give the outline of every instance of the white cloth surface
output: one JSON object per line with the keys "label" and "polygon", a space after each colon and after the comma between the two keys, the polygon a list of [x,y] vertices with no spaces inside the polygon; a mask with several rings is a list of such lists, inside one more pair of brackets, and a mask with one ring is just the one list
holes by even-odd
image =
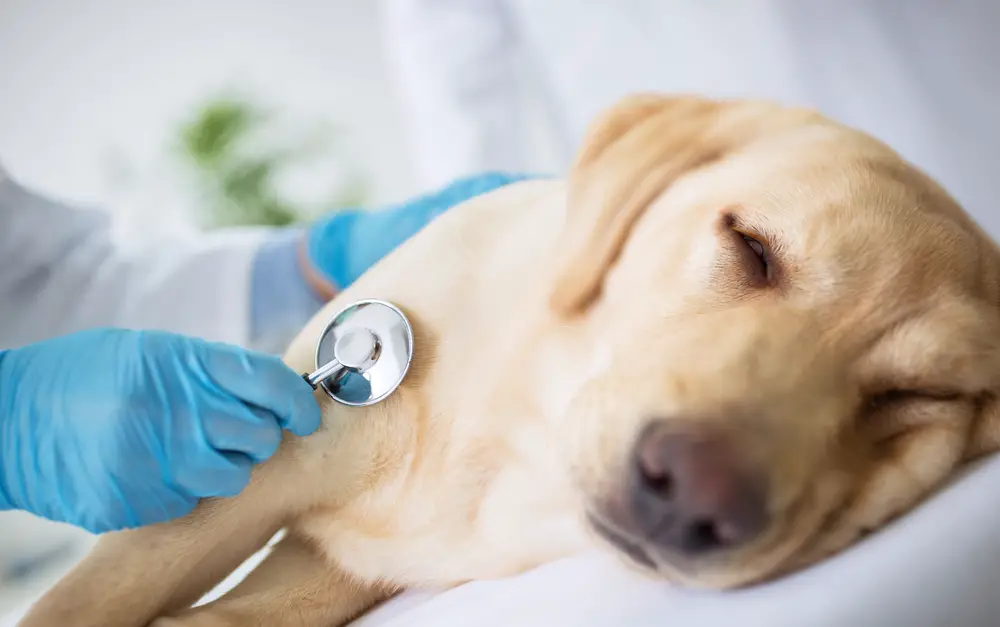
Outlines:
{"label": "white cloth surface", "polygon": [[988,0],[805,0],[385,0],[387,43],[423,183],[434,185],[464,173],[496,168],[520,170],[537,168],[538,134],[526,121],[540,115],[560,153],[550,167],[565,169],[595,114],[628,93],[640,91],[691,93],[720,97],[759,97],[812,107],[883,139],[943,183],[994,236],[1000,235],[1000,214],[997,210],[1000,131],[995,107],[1000,97],[1000,73],[994,65],[1000,56],[1000,2]]}
{"label": "white cloth surface", "polygon": [[[789,577],[771,583],[732,592],[687,591],[632,573],[611,556],[594,554],[556,562],[510,579],[469,583],[444,592],[413,591],[402,594],[354,622],[351,627],[629,627],[691,627],[895,627],[901,625],[968,627],[992,627],[1000,623],[1000,544],[995,537],[1000,525],[1000,455],[978,464],[916,510],[843,553]],[[28,604],[0,620],[0,627],[14,627]],[[246,571],[230,579],[233,586]]]}

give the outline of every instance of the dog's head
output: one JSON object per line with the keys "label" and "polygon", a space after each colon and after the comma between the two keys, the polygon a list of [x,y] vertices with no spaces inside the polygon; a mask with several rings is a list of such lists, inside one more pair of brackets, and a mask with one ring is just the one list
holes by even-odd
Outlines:
{"label": "dog's head", "polygon": [[593,374],[573,394],[564,417],[573,476],[592,527],[636,564],[685,585],[735,587],[773,577],[842,548],[911,507],[947,479],[970,456],[994,448],[994,418],[1000,371],[1000,263],[995,247],[942,189],[876,140],[809,112],[762,103],[640,96],[619,103],[594,124],[574,167],[552,306],[567,328],[583,329],[597,356]]}

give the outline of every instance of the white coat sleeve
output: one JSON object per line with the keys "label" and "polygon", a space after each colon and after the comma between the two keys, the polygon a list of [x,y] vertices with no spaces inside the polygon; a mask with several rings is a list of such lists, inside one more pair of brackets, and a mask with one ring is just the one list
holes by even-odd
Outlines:
{"label": "white coat sleeve", "polygon": [[207,236],[189,241],[159,242],[156,248],[129,251],[115,242],[112,217],[104,212],[68,206],[24,188],[0,169],[0,348],[10,348],[94,326],[158,329],[242,345],[249,344],[251,269],[260,240],[257,234],[233,236]]}
{"label": "white coat sleeve", "polygon": [[421,186],[436,187],[462,176],[490,170],[519,171],[527,161],[522,152],[527,149],[517,132],[524,128],[518,65],[521,59],[521,48],[506,0],[384,0],[383,8],[387,51],[415,151],[414,159]]}

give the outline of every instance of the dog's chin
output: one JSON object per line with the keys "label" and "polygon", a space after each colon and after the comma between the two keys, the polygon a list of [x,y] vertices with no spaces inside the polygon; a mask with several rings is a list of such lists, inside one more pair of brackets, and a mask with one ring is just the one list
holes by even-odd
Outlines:
{"label": "dog's chin", "polygon": [[[629,566],[648,576],[663,580],[673,585],[694,590],[721,590],[745,588],[765,583],[795,570],[793,565],[801,563],[797,558],[797,552],[786,546],[768,548],[764,553],[753,558],[746,554],[721,554],[707,559],[685,560],[673,555],[668,555],[603,518],[592,513],[587,513],[587,520],[590,527]],[[776,559],[777,554],[793,553],[785,559]]]}
{"label": "dog's chin", "polygon": [[587,518],[589,526],[599,538],[603,540],[624,563],[628,567],[645,575],[679,586],[690,588],[711,588],[712,586],[699,585],[698,579],[691,571],[691,567],[676,560],[668,559],[648,543],[619,528],[599,515],[588,513]]}
{"label": "dog's chin", "polygon": [[644,543],[615,528],[598,517],[592,514],[588,514],[588,522],[592,529],[633,565],[645,571],[661,575],[661,570],[658,564],[652,557],[651,551],[647,549]]}

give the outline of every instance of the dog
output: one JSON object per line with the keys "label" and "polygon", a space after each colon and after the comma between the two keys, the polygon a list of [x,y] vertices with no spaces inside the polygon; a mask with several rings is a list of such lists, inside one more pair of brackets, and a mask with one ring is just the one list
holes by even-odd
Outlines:
{"label": "dog", "polygon": [[[314,345],[330,314],[358,298],[383,298],[403,308],[414,325],[415,352],[408,378],[390,398],[370,408],[340,407],[321,394],[323,426],[305,439],[288,435],[276,456],[255,469],[250,485],[236,498],[205,500],[192,514],[170,523],[105,535],[87,557],[28,612],[22,627],[279,627],[341,625],[402,589],[510,576],[549,561],[604,546],[630,566],[674,585],[727,589],[772,580],[838,552],[916,506],[970,460],[997,450],[1000,439],[1000,255],[996,246],[945,190],[877,139],[811,111],[768,102],[640,94],[625,98],[594,120],[567,178],[527,180],[489,193],[444,213],[333,300],[291,343],[284,360],[298,372],[311,371]],[[245,580],[215,602],[191,605],[283,528],[287,534]]]}

